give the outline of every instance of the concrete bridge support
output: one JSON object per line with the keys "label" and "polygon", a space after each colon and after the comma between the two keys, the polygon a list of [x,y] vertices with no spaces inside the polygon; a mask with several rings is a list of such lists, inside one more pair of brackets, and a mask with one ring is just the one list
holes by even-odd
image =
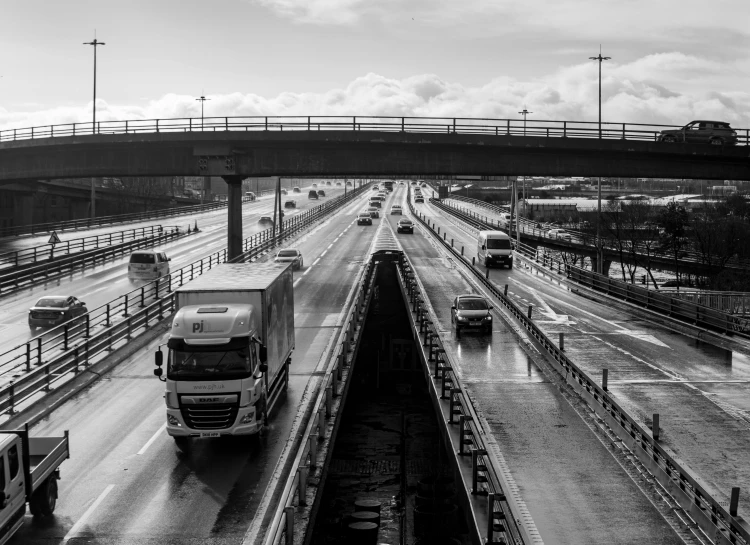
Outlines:
{"label": "concrete bridge support", "polygon": [[242,181],[245,176],[235,175],[222,176],[228,186],[228,217],[227,221],[228,231],[227,247],[228,249],[228,260],[232,260],[242,253],[242,243],[243,239],[242,230]]}
{"label": "concrete bridge support", "polygon": [[[601,272],[604,276],[608,276],[610,267],[613,261],[606,259],[604,259],[602,263],[602,268]],[[598,271],[598,258],[594,256],[591,256],[592,266],[592,271]]]}

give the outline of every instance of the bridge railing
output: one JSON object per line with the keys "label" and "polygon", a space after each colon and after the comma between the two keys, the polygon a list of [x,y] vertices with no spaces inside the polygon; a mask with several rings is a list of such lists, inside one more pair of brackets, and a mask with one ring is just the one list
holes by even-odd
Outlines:
{"label": "bridge railing", "polygon": [[[336,130],[425,133],[440,134],[464,134],[577,138],[593,138],[613,140],[629,140],[656,141],[660,132],[665,129],[679,129],[681,126],[636,123],[602,122],[584,121],[536,120],[478,118],[411,117],[339,116],[237,116],[232,117],[177,118],[98,121],[95,125],[91,122],[39,126],[25,128],[7,129],[0,131],[0,142],[32,139],[99,134],[119,134],[242,131],[323,131]],[[737,134],[738,143],[745,146],[750,142],[750,129],[734,129]]]}

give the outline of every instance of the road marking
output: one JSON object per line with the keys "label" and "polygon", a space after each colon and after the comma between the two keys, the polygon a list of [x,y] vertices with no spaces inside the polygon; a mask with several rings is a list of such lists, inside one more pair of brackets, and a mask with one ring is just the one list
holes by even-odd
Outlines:
{"label": "road marking", "polygon": [[167,423],[165,422],[154,434],[147,442],[137,453],[137,455],[143,455],[146,451],[157,438],[165,431]]}
{"label": "road marking", "polygon": [[95,510],[99,506],[114,487],[114,484],[109,484],[94,502],[86,511],[65,536],[62,541],[63,545],[76,536],[80,528],[85,524],[87,520]]}
{"label": "road marking", "polygon": [[327,250],[323,251],[320,255],[320,257],[324,256],[327,252]]}
{"label": "road marking", "polygon": [[313,266],[317,264],[320,260],[320,257],[316,259],[311,266]]}

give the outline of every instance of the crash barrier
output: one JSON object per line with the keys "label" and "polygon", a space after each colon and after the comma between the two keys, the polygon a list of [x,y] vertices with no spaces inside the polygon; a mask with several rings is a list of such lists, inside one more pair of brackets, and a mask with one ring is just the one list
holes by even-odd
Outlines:
{"label": "crash barrier", "polygon": [[[227,261],[227,250],[223,249],[123,295],[81,316],[0,354],[0,375],[14,374],[23,375],[14,377],[15,382],[0,388],[0,413],[37,393],[40,387],[37,381],[39,375],[52,374],[51,383],[59,379],[69,370],[78,368],[74,361],[86,367],[92,358],[103,351],[112,349],[112,344],[132,334],[136,323],[152,325],[154,308],[158,309],[157,316],[169,315],[173,291],[216,265]],[[284,222],[282,234],[274,233],[272,228],[255,234],[243,240],[243,253],[236,259],[242,261],[252,260],[259,257],[358,196],[360,191],[356,190],[315,207]]]}
{"label": "crash barrier", "polygon": [[[263,539],[263,545],[277,545],[283,541],[287,545],[299,542],[308,529],[309,518],[302,516],[314,499],[310,497],[314,493],[307,488],[312,482],[320,483],[320,477],[327,458],[332,454],[332,446],[350,383],[349,379],[356,361],[364,325],[374,291],[377,268],[373,257],[366,265],[358,281],[359,286],[353,298],[353,304],[343,321],[334,350],[331,354],[322,380],[319,384],[308,422],[303,433],[278,502],[276,511]],[[321,492],[319,485],[316,491]]]}
{"label": "crash barrier", "polygon": [[[730,335],[735,335],[745,338],[750,338],[750,319],[711,308],[702,304],[675,297],[637,285],[628,283],[562,262],[545,253],[540,254],[535,248],[522,244],[514,248],[520,254],[551,271],[564,275],[569,279],[589,288],[637,305],[666,316],[695,326],[702,327]],[[454,208],[437,201],[431,200],[432,204],[445,211],[467,221],[472,226],[479,229],[486,229],[492,227],[479,219],[466,216]]]}
{"label": "crash barrier", "polygon": [[[215,210],[227,206],[227,201],[214,202],[135,213],[114,215],[65,221],[5,227],[0,228],[0,237],[4,237],[24,235],[36,235],[54,232],[63,232],[71,230],[86,229],[122,223],[128,223],[198,213]],[[243,203],[251,201],[243,196]]]}
{"label": "crash barrier", "polygon": [[750,544],[750,524],[738,515],[739,488],[733,488],[730,501],[716,499],[700,482],[690,469],[678,460],[674,454],[659,443],[659,426],[665,423],[655,424],[653,432],[629,415],[614,399],[607,389],[605,377],[602,386],[598,384],[575,364],[564,352],[564,348],[554,344],[534,322],[526,309],[522,309],[491,282],[485,272],[474,266],[433,229],[425,218],[409,203],[410,209],[419,222],[441,242],[475,277],[513,316],[546,351],[551,358],[551,363],[560,374],[605,422],[681,507],[700,527],[705,534],[716,544]]}
{"label": "crash barrier", "polygon": [[162,225],[154,225],[81,238],[55,241],[46,244],[0,253],[0,269],[8,269],[42,261],[53,260],[68,255],[124,242],[128,240],[150,236],[163,232],[164,228]]}
{"label": "crash barrier", "polygon": [[402,295],[406,304],[414,338],[422,361],[432,400],[438,415],[438,421],[444,423],[442,433],[447,450],[453,453],[455,467],[465,483],[464,490],[469,490],[468,505],[473,514],[469,518],[473,543],[503,543],[530,544],[535,542],[535,530],[524,523],[528,520],[520,510],[510,493],[511,488],[504,476],[495,457],[484,441],[485,432],[473,405],[444,349],[437,327],[438,321],[425,304],[426,300],[410,261],[402,254],[398,264],[398,276]]}
{"label": "crash barrier", "polygon": [[734,315],[750,315],[750,292],[727,292],[696,290],[684,290],[669,288],[661,288],[660,293],[667,293],[672,297],[684,300]]}
{"label": "crash barrier", "polygon": [[55,278],[75,272],[127,253],[137,249],[155,246],[188,235],[187,231],[181,230],[177,227],[171,227],[151,235],[75,254],[41,264],[24,267],[17,270],[8,270],[0,274],[0,295],[6,295],[33,285],[46,282]]}
{"label": "crash barrier", "polygon": [[[596,235],[590,232],[578,231],[567,228],[564,229],[572,236],[570,240],[559,238],[550,238],[547,234],[547,230],[537,227],[538,222],[523,218],[514,217],[514,221],[520,226],[520,234],[533,236],[553,242],[570,244],[571,250],[575,251],[576,247],[596,247]],[[724,268],[739,269],[744,270],[750,267],[750,260],[732,257],[727,260],[710,259],[699,252],[685,248],[678,251],[680,262],[688,262],[700,265],[712,266],[717,269]],[[675,259],[671,251],[658,249],[658,245],[653,243],[649,245],[642,243],[636,243],[635,248],[644,260],[652,258],[667,259]],[[449,199],[457,200],[498,213],[509,213],[509,208],[490,204],[484,201],[456,195],[450,195]],[[614,252],[619,252],[617,240],[607,236],[606,233],[602,233],[601,239],[603,247]],[[483,220],[494,228],[502,228],[498,221],[493,222],[492,218],[467,210],[466,213],[477,219]]]}

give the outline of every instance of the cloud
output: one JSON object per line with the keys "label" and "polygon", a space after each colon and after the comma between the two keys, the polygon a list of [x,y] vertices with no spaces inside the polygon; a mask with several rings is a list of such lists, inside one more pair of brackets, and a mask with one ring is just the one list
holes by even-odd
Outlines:
{"label": "cloud", "polygon": [[[345,86],[318,93],[283,93],[273,98],[239,92],[213,96],[204,104],[206,116],[370,116],[457,117],[519,119],[519,111],[525,108],[532,112],[528,120],[562,120],[595,121],[598,115],[598,67],[592,62],[565,67],[540,79],[521,81],[506,77],[493,79],[480,86],[469,87],[455,82],[448,82],[433,74],[423,74],[400,79],[369,73],[355,79]],[[604,122],[681,125],[693,119],[712,118],[729,121],[737,128],[750,127],[750,91],[731,92],[688,90],[695,74],[707,74],[722,89],[721,81],[736,74],[731,68],[703,58],[675,53],[661,53],[647,56],[627,64],[607,63],[602,82],[602,108]],[[103,99],[97,100],[97,119],[103,121],[134,119],[200,118],[200,105],[191,95],[167,94],[142,106],[109,104]],[[0,128],[4,129],[88,121],[91,117],[91,104],[83,108],[63,107],[44,110],[10,111],[0,110]]]}

